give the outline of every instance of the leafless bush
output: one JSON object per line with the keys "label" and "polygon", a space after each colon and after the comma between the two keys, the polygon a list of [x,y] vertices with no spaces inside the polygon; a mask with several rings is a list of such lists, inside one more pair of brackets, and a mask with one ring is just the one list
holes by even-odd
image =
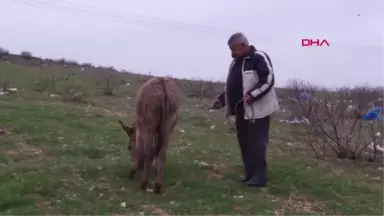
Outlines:
{"label": "leafless bush", "polygon": [[86,96],[82,89],[81,85],[79,83],[75,83],[67,82],[64,86],[64,91],[62,95],[62,100],[65,101],[73,102],[88,103],[88,102],[85,97]]}
{"label": "leafless bush", "polygon": [[26,59],[24,60],[29,60],[33,57],[31,52],[27,51],[22,51],[20,54],[21,58]]}
{"label": "leafless bush", "polygon": [[105,75],[101,75],[99,79],[98,77],[97,84],[99,85],[99,89],[103,95],[111,96],[115,94],[116,89],[120,86],[121,82],[113,73],[107,73],[106,71]]}
{"label": "leafless bush", "polygon": [[33,86],[33,90],[37,92],[43,92],[49,89],[50,88],[54,89],[54,85],[52,85],[52,80],[49,78],[44,76],[34,81]]}
{"label": "leafless bush", "polygon": [[[298,119],[308,118],[312,109],[313,104],[305,100],[305,96],[309,97],[313,97],[315,93],[319,93],[320,88],[308,82],[300,80],[290,80],[288,86],[283,90],[285,91],[280,91],[279,95],[282,101],[281,102],[293,118]],[[304,96],[303,98],[303,94],[305,94]]]}
{"label": "leafless bush", "polygon": [[[352,160],[362,159],[364,156],[369,155],[367,159],[371,162],[377,158],[377,150],[376,145],[373,152],[368,148],[377,138],[376,133],[379,128],[372,122],[362,120],[361,117],[366,113],[377,98],[382,97],[382,93],[378,92],[366,85],[352,88],[344,87],[333,91],[319,88],[307,82],[296,80],[292,80],[287,87],[291,90],[292,97],[291,101],[297,105],[296,109],[302,117],[308,119],[308,124],[303,124],[303,129],[305,133],[304,142],[310,146],[317,158],[328,156],[330,152],[340,158],[344,158]],[[311,97],[304,98],[302,93],[310,94]],[[382,127],[380,133],[383,134]]]}
{"label": "leafless bush", "polygon": [[85,98],[84,92],[81,92],[77,86],[73,85],[69,85],[65,87],[65,89],[62,99],[64,101],[75,102],[84,103],[88,103],[88,102]]}
{"label": "leafless bush", "polygon": [[215,85],[214,83],[210,81],[198,80],[180,80],[179,83],[180,87],[186,96],[186,97],[190,97],[202,99],[207,98],[212,98],[216,96],[217,94],[215,91]]}
{"label": "leafless bush", "polygon": [[39,78],[34,81],[33,86],[33,90],[37,92],[41,92],[48,91],[52,93],[59,93],[58,90],[58,85],[69,80],[72,75],[73,77],[73,74],[70,74],[59,76],[50,75],[42,74]]}
{"label": "leafless bush", "polygon": [[33,90],[37,92],[51,91],[53,93],[57,92],[56,91],[56,82],[58,81],[56,77],[52,76],[47,76],[43,74],[42,76],[41,76],[36,80],[34,82]]}

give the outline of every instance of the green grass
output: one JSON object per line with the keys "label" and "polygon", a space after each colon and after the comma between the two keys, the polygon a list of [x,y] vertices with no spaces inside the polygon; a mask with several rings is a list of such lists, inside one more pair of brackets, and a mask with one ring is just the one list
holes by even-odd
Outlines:
{"label": "green grass", "polygon": [[[232,180],[241,173],[238,152],[233,134],[227,134],[225,125],[218,125],[213,132],[204,118],[197,116],[184,116],[174,134],[171,148],[168,155],[165,174],[166,194],[162,196],[140,191],[138,180],[128,181],[129,157],[126,151],[126,137],[117,124],[115,118],[105,117],[76,108],[71,108],[61,105],[43,105],[15,99],[3,99],[0,103],[1,110],[0,119],[1,125],[10,132],[0,137],[1,144],[0,199],[0,214],[122,214],[143,212],[155,214],[163,212],[171,214],[273,214],[277,209],[284,208],[287,214],[327,213],[332,214],[380,214],[382,210],[382,187],[379,183],[363,182],[351,173],[341,176],[332,175],[328,170],[317,167],[312,163],[280,155],[270,155],[269,173],[270,183],[268,189],[257,190],[244,187]],[[196,161],[204,161],[216,169],[201,167]],[[121,207],[122,202],[126,202],[126,208]],[[181,127],[185,132],[180,132]]]}
{"label": "green grass", "polygon": [[[341,215],[381,215],[383,211],[383,200],[382,171],[372,167],[368,169],[349,162],[345,165],[331,161],[315,161],[306,147],[297,147],[297,151],[286,145],[287,142],[295,142],[295,137],[291,136],[292,127],[272,121],[269,149],[269,186],[264,189],[255,189],[246,187],[234,181],[242,172],[238,147],[234,134],[228,132],[229,125],[224,123],[224,115],[219,112],[207,112],[197,107],[206,101],[185,99],[181,113],[180,121],[173,135],[166,163],[164,181],[166,190],[164,195],[157,195],[149,191],[143,192],[139,190],[139,175],[132,181],[128,180],[130,157],[127,151],[127,138],[117,122],[118,117],[129,122],[133,108],[133,100],[126,99],[126,95],[134,95],[135,89],[119,89],[120,95],[112,96],[88,95],[87,99],[92,103],[71,103],[48,97],[46,93],[33,92],[30,82],[43,73],[49,74],[48,68],[42,71],[22,66],[8,65],[0,63],[0,74],[21,90],[18,95],[8,96],[0,96],[0,128],[8,132],[0,137],[0,215],[73,214],[100,214],[117,215],[143,213],[157,215],[198,214],[297,215],[336,214]],[[91,78],[81,77],[84,83],[93,83]],[[95,85],[85,90],[94,93]]]}

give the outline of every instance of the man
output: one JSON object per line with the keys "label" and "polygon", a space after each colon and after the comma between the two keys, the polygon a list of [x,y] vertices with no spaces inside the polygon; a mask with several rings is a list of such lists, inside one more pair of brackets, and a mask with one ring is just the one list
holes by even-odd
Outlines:
{"label": "man", "polygon": [[279,109],[278,101],[276,95],[274,87],[275,80],[271,61],[268,55],[264,52],[257,50],[254,46],[250,45],[246,36],[241,33],[235,33],[228,39],[228,45],[231,51],[233,59],[231,63],[225,87],[225,92],[219,95],[212,107],[214,109],[219,109],[226,106],[227,116],[234,115],[236,120],[237,137],[241,152],[245,172],[245,176],[240,181],[252,187],[262,187],[266,186],[267,180],[267,170],[266,153],[269,135],[270,115],[274,112]]}

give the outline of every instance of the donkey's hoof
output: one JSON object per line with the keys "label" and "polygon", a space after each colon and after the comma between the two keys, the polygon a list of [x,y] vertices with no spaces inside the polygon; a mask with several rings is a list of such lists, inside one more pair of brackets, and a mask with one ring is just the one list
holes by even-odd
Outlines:
{"label": "donkey's hoof", "polygon": [[140,187],[140,189],[145,191],[146,190],[148,185],[148,181],[142,180]]}
{"label": "donkey's hoof", "polygon": [[157,194],[162,194],[162,185],[160,184],[155,184],[154,187],[155,185],[154,189],[154,193]]}
{"label": "donkey's hoof", "polygon": [[134,177],[137,171],[135,170],[131,170],[129,176],[129,180],[132,180]]}

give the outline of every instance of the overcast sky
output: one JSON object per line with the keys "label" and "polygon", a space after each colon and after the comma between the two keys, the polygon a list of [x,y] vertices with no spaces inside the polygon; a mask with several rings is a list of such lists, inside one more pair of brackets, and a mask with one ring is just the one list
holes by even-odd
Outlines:
{"label": "overcast sky", "polygon": [[[243,31],[255,47],[268,53],[273,61],[278,86],[282,86],[291,78],[302,78],[326,86],[333,86],[368,82],[374,85],[383,85],[384,60],[383,45],[383,0],[203,0],[36,0],[1,0],[0,13],[0,46],[15,52],[27,50],[38,56],[57,58],[63,57],[81,62],[89,62],[99,65],[112,66],[140,73],[151,73],[155,75],[170,75],[178,77],[199,77],[207,79],[224,80],[231,59],[229,50],[226,44],[228,37],[236,31]],[[325,39],[330,43],[330,47],[301,47],[301,38]]]}

